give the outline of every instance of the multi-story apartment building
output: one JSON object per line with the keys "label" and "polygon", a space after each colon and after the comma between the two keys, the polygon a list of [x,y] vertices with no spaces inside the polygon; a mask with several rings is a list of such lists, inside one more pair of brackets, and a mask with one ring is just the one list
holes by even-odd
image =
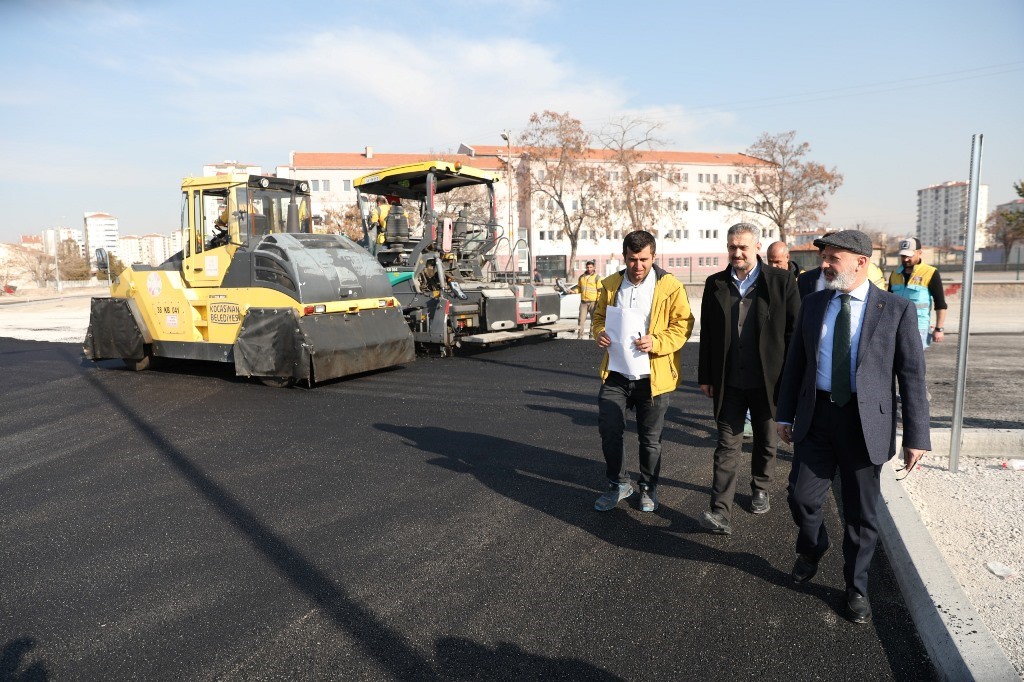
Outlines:
{"label": "multi-story apartment building", "polygon": [[[965,182],[950,181],[918,190],[918,202],[916,235],[923,245],[949,249],[965,246],[965,227],[968,221],[969,211],[969,183]],[[976,246],[980,248],[985,246],[987,237],[985,231],[981,228],[988,214],[988,185],[979,185],[977,219]]]}
{"label": "multi-story apartment building", "polygon": [[44,230],[41,235],[43,243],[43,251],[50,255],[57,253],[57,244],[65,242],[70,239],[78,245],[80,255],[85,258],[85,242],[84,233],[81,229],[66,227],[57,227]]}
{"label": "multi-story apartment building", "polygon": [[[725,183],[742,183],[751,166],[751,158],[740,154],[661,151],[640,152],[636,162],[637,168],[658,168],[660,173],[650,173],[655,196],[661,205],[656,224],[645,226],[659,237],[657,263],[686,281],[699,281],[727,264],[725,242],[727,227],[740,220],[757,224],[763,229],[763,247],[778,238],[777,228],[768,221],[747,211],[735,210],[710,198],[711,187]],[[547,277],[582,271],[584,261],[595,260],[599,272],[606,273],[621,268],[621,240],[630,227],[622,211],[600,224],[583,224],[574,261],[570,264],[571,244],[551,212],[547,200],[531,190],[526,156],[516,147],[479,145],[474,147],[462,146],[464,154],[444,156],[483,169],[498,172],[508,184],[499,185],[497,215],[510,237],[504,246],[506,258],[511,258],[508,243],[532,246],[533,263]],[[381,154],[368,147],[361,153],[292,152],[289,165],[277,166],[277,176],[308,180],[311,186],[313,215],[321,215],[327,210],[343,212],[356,204],[356,195],[351,183],[355,178],[382,168],[438,158],[429,154]],[[613,188],[620,174],[609,151],[591,149],[586,162],[604,170]],[[527,250],[520,245],[513,261],[520,270],[528,270]]]}
{"label": "multi-story apartment building", "polygon": [[160,264],[167,260],[175,251],[172,251],[172,241],[175,235],[180,244],[180,233],[175,232],[171,235],[165,235],[153,233],[141,236],[129,235],[119,238],[120,260],[126,264],[138,263],[155,266]]}
{"label": "multi-story apartment building", "polygon": [[101,247],[110,254],[120,258],[118,241],[119,237],[118,219],[106,213],[100,212],[84,212],[85,255],[91,269],[96,267],[95,251]]}

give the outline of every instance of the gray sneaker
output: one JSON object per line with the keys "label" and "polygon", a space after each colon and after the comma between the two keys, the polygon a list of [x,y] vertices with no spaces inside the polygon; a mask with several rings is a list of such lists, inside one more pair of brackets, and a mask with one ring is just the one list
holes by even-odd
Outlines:
{"label": "gray sneaker", "polygon": [[594,509],[598,511],[608,511],[613,509],[617,506],[618,502],[631,496],[635,492],[630,482],[621,484],[614,481],[610,481],[606,492],[597,499],[594,504]]}
{"label": "gray sneaker", "polygon": [[645,512],[653,512],[658,508],[659,504],[655,488],[645,484],[640,484],[640,491],[641,495],[640,500],[640,511]]}

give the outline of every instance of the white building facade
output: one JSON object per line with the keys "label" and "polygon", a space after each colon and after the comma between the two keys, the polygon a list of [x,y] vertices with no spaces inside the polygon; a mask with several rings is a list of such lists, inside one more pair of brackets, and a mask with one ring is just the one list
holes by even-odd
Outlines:
{"label": "white building facade", "polygon": [[[744,181],[742,174],[751,168],[751,158],[738,154],[653,151],[642,153],[637,167],[658,167],[663,175],[653,177],[654,194],[662,204],[657,223],[646,227],[658,237],[657,263],[684,281],[698,282],[727,266],[726,235],[729,226],[737,222],[750,222],[762,228],[762,249],[778,238],[778,230],[770,221],[749,212],[732,209],[709,198],[710,189],[717,184]],[[519,148],[482,145],[462,148],[470,153],[442,157],[502,175],[502,182],[496,186],[498,220],[512,237],[498,252],[499,270],[509,258],[509,244],[519,243],[513,265],[522,271],[528,268],[526,243],[532,246],[533,263],[547,279],[571,272],[579,274],[587,260],[594,260],[599,273],[610,273],[622,268],[622,239],[630,227],[623,216],[600,225],[583,224],[574,261],[570,264],[571,244],[540,194],[531,193]],[[292,152],[289,165],[277,166],[277,176],[307,180],[311,187],[311,210],[315,217],[327,210],[344,211],[357,203],[352,181],[358,177],[388,167],[431,160],[438,155],[377,153],[369,146],[361,153]],[[619,173],[605,151],[591,150],[588,163],[605,167],[613,185]],[[511,153],[511,167],[520,172],[507,173]]]}
{"label": "white building facade", "polygon": [[119,238],[119,260],[129,265],[138,263],[153,266],[160,265],[177,251],[172,251],[175,235],[177,235],[177,242],[180,243],[180,234],[166,235],[152,233],[142,236],[129,235]]}
{"label": "white building facade", "polygon": [[117,217],[101,212],[85,212],[84,217],[84,230],[86,254],[90,269],[94,269],[96,265],[96,250],[102,248],[106,250],[108,254],[116,256],[120,259],[119,248],[119,230]]}
{"label": "white building facade", "polygon": [[[950,181],[918,190],[917,230],[916,234],[922,245],[946,248],[961,247],[965,245],[965,227],[968,223],[969,211],[969,183],[965,182]],[[988,245],[986,232],[982,227],[988,215],[988,185],[978,185],[978,204],[976,234],[976,246],[980,248]]]}
{"label": "white building facade", "polygon": [[84,259],[85,253],[85,242],[83,230],[67,227],[57,227],[45,230],[41,233],[43,244],[43,251],[47,254],[52,255],[57,253],[57,245],[65,242],[70,239],[78,245],[80,254]]}

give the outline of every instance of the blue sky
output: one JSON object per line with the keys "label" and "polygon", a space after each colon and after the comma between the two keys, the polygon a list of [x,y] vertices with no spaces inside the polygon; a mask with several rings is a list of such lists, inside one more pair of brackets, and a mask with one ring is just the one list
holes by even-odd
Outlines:
{"label": "blue sky", "polygon": [[662,121],[666,149],[731,152],[744,151],[761,133],[793,131],[812,146],[811,158],[841,171],[846,179],[825,217],[834,228],[860,224],[897,233],[914,231],[917,188],[968,177],[972,134],[984,133],[982,182],[990,186],[990,208],[1016,197],[1011,183],[1024,177],[1024,2],[1017,0],[862,2],[557,2],[553,0],[336,2],[92,2],[3,0],[0,8],[0,242],[62,224],[80,227],[83,211],[106,211],[119,217],[122,234],[171,231],[177,227],[180,178],[200,173],[203,164],[231,159],[274,168],[295,151],[358,151],[368,144],[381,152],[453,151],[460,143],[501,144],[501,131],[522,129],[532,111],[568,111],[593,130],[621,115],[644,115]]}

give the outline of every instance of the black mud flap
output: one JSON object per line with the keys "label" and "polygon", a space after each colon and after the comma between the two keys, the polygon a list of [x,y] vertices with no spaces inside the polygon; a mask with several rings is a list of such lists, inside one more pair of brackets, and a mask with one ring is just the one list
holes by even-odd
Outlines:
{"label": "black mud flap", "polygon": [[237,376],[279,377],[309,380],[310,353],[300,326],[298,313],[292,308],[250,308],[244,318],[233,348],[235,371]]}
{"label": "black mud flap", "polygon": [[320,381],[412,362],[415,358],[415,347],[412,333],[400,309],[394,308],[384,308],[353,314],[336,313],[301,317],[299,323],[311,350],[315,380]]}
{"label": "black mud flap", "polygon": [[[415,357],[412,334],[400,309],[381,309],[354,314],[334,313],[300,317],[293,308],[251,308],[246,315],[234,346],[235,371],[238,376],[289,377],[299,381],[321,381],[411,362]],[[313,378],[308,374],[312,364]]]}
{"label": "black mud flap", "polygon": [[92,298],[89,327],[84,343],[85,356],[94,361],[108,359],[142,360],[145,356],[145,339],[125,298]]}

